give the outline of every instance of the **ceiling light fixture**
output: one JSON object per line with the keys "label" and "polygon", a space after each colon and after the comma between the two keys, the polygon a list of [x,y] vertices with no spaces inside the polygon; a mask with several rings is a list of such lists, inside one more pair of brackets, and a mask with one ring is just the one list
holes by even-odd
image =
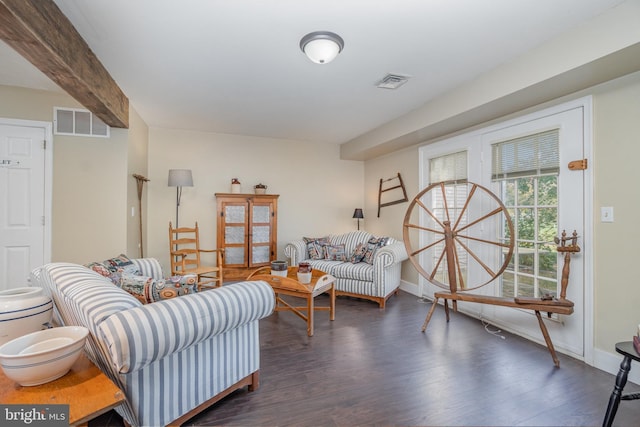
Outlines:
{"label": "ceiling light fixture", "polygon": [[303,37],[300,42],[300,49],[306,54],[309,59],[315,63],[324,64],[331,62],[342,50],[344,46],[344,41],[340,36],[334,33],[326,31],[317,31],[308,34]]}

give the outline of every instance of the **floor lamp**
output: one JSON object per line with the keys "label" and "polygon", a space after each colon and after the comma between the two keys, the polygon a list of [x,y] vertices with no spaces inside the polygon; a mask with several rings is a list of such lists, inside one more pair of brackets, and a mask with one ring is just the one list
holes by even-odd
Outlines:
{"label": "floor lamp", "polygon": [[176,228],[180,227],[179,226],[179,209],[182,191],[182,187],[192,187],[193,185],[192,173],[191,170],[185,169],[170,169],[168,177],[168,186],[172,187],[175,186],[176,188]]}

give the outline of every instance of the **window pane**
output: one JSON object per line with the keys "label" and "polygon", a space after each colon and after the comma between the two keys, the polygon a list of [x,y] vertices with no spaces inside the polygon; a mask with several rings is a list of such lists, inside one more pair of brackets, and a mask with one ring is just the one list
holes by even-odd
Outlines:
{"label": "window pane", "polygon": [[534,220],[534,209],[530,208],[526,208],[522,209],[517,209],[517,225],[518,229],[517,236],[518,240],[534,240],[535,235],[534,232],[535,223]]}
{"label": "window pane", "polygon": [[538,205],[545,206],[557,206],[558,202],[557,197],[557,184],[558,178],[556,174],[551,176],[541,176],[538,180]]}
{"label": "window pane", "polygon": [[517,204],[520,206],[533,206],[535,202],[534,182],[534,178],[522,178],[517,180],[518,186]]}
{"label": "window pane", "polygon": [[537,240],[540,242],[552,242],[557,235],[557,208],[542,208],[538,209],[538,236]]}
{"label": "window pane", "polygon": [[534,278],[530,276],[528,276],[517,274],[518,286],[518,296],[527,297],[534,297],[535,293]]}
{"label": "window pane", "polygon": [[519,243],[517,253],[518,251],[518,271],[523,273],[534,274],[534,258],[535,254],[534,247],[532,243]]}
{"label": "window pane", "polygon": [[515,206],[515,190],[516,180],[507,180],[503,182],[504,193],[502,202],[507,206]]}
{"label": "window pane", "polygon": [[554,246],[552,251],[550,245],[539,245],[539,253],[538,274],[539,276],[547,278],[557,279],[557,253]]}
{"label": "window pane", "polygon": [[539,281],[539,289],[537,297],[541,297],[545,295],[545,294],[549,294],[553,296],[558,296],[557,285],[557,281],[553,281],[541,279]]}
{"label": "window pane", "polygon": [[514,282],[514,274],[510,272],[504,272],[502,276],[502,296],[507,297],[515,297],[514,288],[515,287]]}

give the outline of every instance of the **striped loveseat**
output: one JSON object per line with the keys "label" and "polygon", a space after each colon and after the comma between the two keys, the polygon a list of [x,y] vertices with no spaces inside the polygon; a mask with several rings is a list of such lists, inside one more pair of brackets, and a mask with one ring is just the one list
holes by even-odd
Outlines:
{"label": "striped loveseat", "polygon": [[314,268],[333,275],[336,279],[335,285],[336,295],[343,295],[367,299],[377,302],[380,308],[385,308],[386,300],[399,289],[401,273],[401,263],[408,258],[404,244],[393,238],[385,238],[384,245],[374,251],[372,257],[365,261],[353,263],[351,258],[360,243],[366,248],[368,241],[378,239],[368,232],[360,230],[338,235],[330,235],[325,239],[331,247],[344,248],[345,261],[340,261],[328,259],[311,259],[309,252],[309,238],[291,242],[286,245],[284,251],[292,266],[296,266],[302,261],[309,262]]}
{"label": "striped loveseat", "polygon": [[[87,327],[90,333],[85,350],[88,357],[124,391],[127,401],[116,409],[128,423],[134,426],[156,426],[181,424],[199,412],[238,388],[248,386],[250,391],[258,387],[259,359],[259,320],[271,314],[274,308],[274,292],[266,282],[242,282],[203,292],[143,305],[135,298],[98,273],[79,265],[67,263],[50,263],[32,271],[32,282],[44,288],[53,298],[59,320],[66,325],[79,325]],[[134,260],[144,275],[154,276],[162,273],[156,260]]]}

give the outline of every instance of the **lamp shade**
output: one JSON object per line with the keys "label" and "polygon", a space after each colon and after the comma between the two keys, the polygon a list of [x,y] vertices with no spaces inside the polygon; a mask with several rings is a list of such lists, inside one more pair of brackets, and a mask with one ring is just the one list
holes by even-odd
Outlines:
{"label": "lamp shade", "polygon": [[168,177],[168,186],[181,187],[193,187],[192,171],[187,169],[170,169]]}
{"label": "lamp shade", "polygon": [[342,38],[335,33],[324,31],[316,31],[308,34],[301,39],[300,46],[301,49],[313,63],[324,64],[331,62],[340,53],[344,46],[344,42]]}
{"label": "lamp shade", "polygon": [[362,219],[364,218],[363,211],[361,208],[356,208],[353,215],[353,218]]}

